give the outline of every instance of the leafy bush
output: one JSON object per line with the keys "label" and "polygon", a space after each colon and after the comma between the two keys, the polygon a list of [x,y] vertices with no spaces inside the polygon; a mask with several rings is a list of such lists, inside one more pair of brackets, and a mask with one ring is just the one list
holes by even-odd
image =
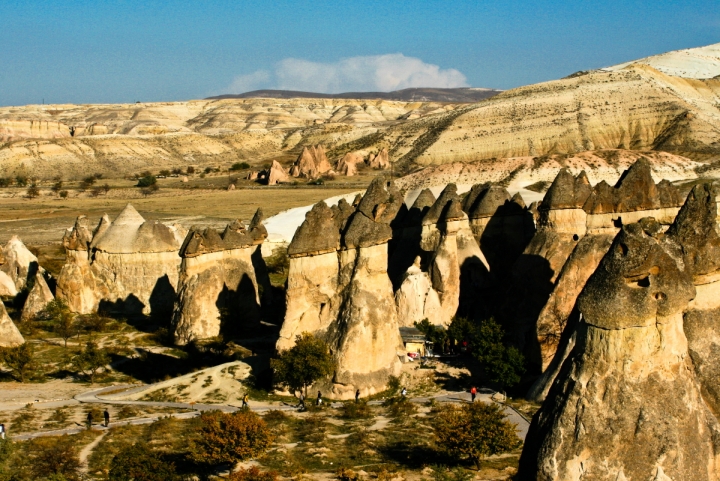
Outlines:
{"label": "leafy bush", "polygon": [[425,335],[427,339],[432,342],[436,349],[441,349],[448,337],[445,329],[431,324],[427,318],[426,318],[419,322],[415,322],[415,327]]}
{"label": "leafy bush", "polygon": [[186,170],[186,173],[189,174],[194,174],[195,172],[195,168],[192,166],[188,166]]}
{"label": "leafy bush", "polygon": [[235,171],[246,170],[250,168],[250,164],[246,162],[237,162],[232,165],[229,170],[231,171]]}
{"label": "leafy bush", "polygon": [[182,479],[177,473],[174,464],[163,459],[161,454],[152,450],[146,443],[137,443],[121,450],[111,461],[108,476],[109,481],[178,481]]}
{"label": "leafy bush", "polygon": [[55,437],[39,438],[34,439],[29,445],[27,461],[34,479],[52,478],[72,481],[80,479],[80,467],[81,465],[75,443],[70,437],[64,436],[59,438]]}
{"label": "leafy bush", "polygon": [[220,411],[204,412],[200,417],[199,439],[196,443],[196,450],[195,455],[200,462],[211,464],[234,463],[259,456],[270,448],[274,437],[264,420],[252,411],[240,411],[233,413],[224,413]]}
{"label": "leafy bush", "polygon": [[31,199],[38,197],[40,195],[40,191],[36,184],[33,183],[27,190],[26,193],[27,197]]}
{"label": "leafy bush", "polygon": [[90,383],[94,383],[95,377],[100,370],[104,368],[110,361],[109,355],[106,349],[98,347],[98,345],[92,341],[88,341],[86,346],[78,355],[73,358],[73,363],[76,368],[90,378]]}
{"label": "leafy bush", "polygon": [[68,196],[69,192],[66,190],[61,190],[58,195],[63,199],[66,199]]}
{"label": "leafy bush", "polygon": [[157,184],[157,180],[155,176],[147,174],[139,178],[137,183],[136,186],[141,188],[145,187],[149,187]]}
{"label": "leafy bush", "polygon": [[386,400],[383,405],[388,408],[388,412],[392,418],[397,418],[407,417],[418,412],[417,405],[404,396],[398,396],[396,397],[392,397]]}
{"label": "leafy bush", "polygon": [[284,411],[276,410],[269,410],[268,412],[264,414],[263,418],[267,421],[285,421],[288,419],[288,415],[283,412]]}
{"label": "leafy bush", "polygon": [[487,404],[479,402],[460,405],[448,405],[440,408],[434,420],[433,426],[436,443],[438,447],[452,457],[460,459],[469,459],[479,469],[483,459],[488,456],[500,454],[517,449],[522,443],[515,431],[516,426],[505,419],[506,416],[498,404]]}

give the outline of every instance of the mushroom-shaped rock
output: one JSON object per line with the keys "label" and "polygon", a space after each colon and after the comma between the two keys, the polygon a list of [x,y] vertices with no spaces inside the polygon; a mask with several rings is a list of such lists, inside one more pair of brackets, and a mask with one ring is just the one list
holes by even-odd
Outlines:
{"label": "mushroom-shaped rock", "polygon": [[343,245],[348,248],[365,247],[385,243],[392,238],[392,231],[390,224],[395,218],[403,203],[402,196],[393,183],[379,177],[372,181],[365,194],[357,207],[355,214],[348,220],[348,224],[343,237]]}
{"label": "mushroom-shaped rock", "polygon": [[490,217],[496,214],[501,207],[510,202],[511,198],[510,194],[504,187],[497,185],[491,185],[485,189],[479,194],[474,203],[468,210],[468,216],[472,219]]}
{"label": "mushroom-shaped rock", "polygon": [[277,160],[273,160],[268,173],[267,180],[268,185],[275,185],[279,183],[286,182],[289,180],[289,175],[282,166]]}
{"label": "mushroom-shaped rock", "polygon": [[43,275],[39,273],[36,273],[33,286],[29,293],[24,305],[21,316],[21,322],[25,322],[33,320],[35,316],[45,308],[49,302],[55,299]]}
{"label": "mushroom-shaped rock", "polygon": [[451,201],[458,198],[457,191],[457,186],[453,183],[449,183],[441,193],[433,205],[432,205],[423,218],[422,224],[425,225],[437,224],[444,211]]}
{"label": "mushroom-shaped rock", "polygon": [[648,218],[623,227],[579,296],[578,307],[583,317],[578,326],[575,346],[562,368],[539,412],[533,418],[520,461],[518,479],[670,479],[717,480],[718,422],[705,405],[695,375],[690,367],[682,314],[695,294],[690,274],[677,262],[679,247],[662,234],[660,226],[654,219]]}
{"label": "mushroom-shaped rock", "polygon": [[0,301],[0,347],[15,347],[25,343],[24,338],[8,314],[4,304]]}
{"label": "mushroom-shaped rock", "polygon": [[314,205],[310,211],[306,214],[305,220],[300,226],[296,232],[288,248],[288,256],[295,257],[307,255],[315,255],[335,251],[339,248],[340,240],[340,235],[332,209],[327,206],[325,202],[321,201]]}

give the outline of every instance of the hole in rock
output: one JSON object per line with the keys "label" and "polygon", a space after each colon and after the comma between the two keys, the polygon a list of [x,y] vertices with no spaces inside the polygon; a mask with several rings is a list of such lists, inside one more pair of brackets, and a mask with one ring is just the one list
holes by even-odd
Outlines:
{"label": "hole in rock", "polygon": [[666,299],[666,295],[665,294],[661,292],[656,292],[654,296],[656,300],[664,300]]}
{"label": "hole in rock", "polygon": [[579,236],[577,234],[573,234],[573,241],[577,241],[579,240]]}
{"label": "hole in rock", "polygon": [[618,252],[622,254],[624,256],[626,255],[628,251],[628,248],[625,244],[619,243],[616,248]]}

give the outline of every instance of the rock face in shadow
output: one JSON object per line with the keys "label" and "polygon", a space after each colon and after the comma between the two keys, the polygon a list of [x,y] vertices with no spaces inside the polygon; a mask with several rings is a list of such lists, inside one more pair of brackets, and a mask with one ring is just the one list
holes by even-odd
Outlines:
{"label": "rock face in shadow", "polygon": [[720,234],[718,230],[717,206],[718,188],[711,184],[702,184],[694,187],[667,234],[682,246],[682,257],[687,270],[691,273],[697,293],[684,315],[684,330],[688,340],[688,349],[696,375],[701,385],[703,397],[716,417],[720,416],[720,326]]}
{"label": "rock face in shadow", "polygon": [[704,402],[688,348],[688,341],[683,330],[683,313],[696,294],[692,275],[681,260],[683,247],[671,236],[662,234],[662,225],[650,217],[623,227],[579,296],[578,306],[583,318],[578,325],[576,343],[539,411],[533,419],[520,462],[518,479],[559,480],[604,479],[672,479],[717,480],[720,476],[717,454],[720,450],[720,426]]}
{"label": "rock face in shadow", "polygon": [[15,347],[25,343],[24,338],[8,314],[4,304],[0,301],[0,347]]}
{"label": "rock face in shadow", "polygon": [[102,218],[88,245],[89,229],[86,219],[79,218],[74,228],[65,235],[63,241],[67,254],[67,260],[58,279],[57,296],[67,301],[72,311],[84,314],[99,309],[118,310],[128,314],[171,313],[174,304],[180,261],[178,254],[185,232],[181,226],[167,226],[157,222],[147,221],[129,204],[111,224]]}
{"label": "rock face in shadow", "polygon": [[[203,339],[217,336],[222,333],[238,334],[242,329],[260,320],[260,307],[263,301],[269,302],[270,285],[260,285],[265,276],[258,275],[253,257],[267,236],[267,231],[262,224],[262,212],[259,208],[247,229],[239,220],[229,224],[221,234],[212,228],[190,230],[179,252],[181,259],[177,299],[173,313],[174,336],[177,344],[185,344],[195,339]],[[261,291],[266,294],[261,300]]]}
{"label": "rock face in shadow", "polygon": [[48,303],[55,299],[43,275],[39,273],[36,273],[32,288],[29,293],[24,305],[21,316],[21,322],[24,322],[33,320],[37,314],[45,308]]}
{"label": "rock face in shadow", "polygon": [[371,184],[355,208],[344,202],[332,207],[320,202],[309,211],[304,222],[296,233],[289,247],[290,264],[287,287],[287,309],[277,346],[278,350],[290,348],[294,344],[295,336],[303,332],[310,332],[326,340],[332,349],[337,369],[329,386],[333,396],[345,399],[353,397],[356,389],[360,389],[363,395],[379,392],[385,388],[389,375],[398,373],[400,366],[398,354],[402,349],[393,289],[388,274],[388,242],[392,235],[390,223],[397,215],[402,203],[402,197],[392,184],[378,177]]}

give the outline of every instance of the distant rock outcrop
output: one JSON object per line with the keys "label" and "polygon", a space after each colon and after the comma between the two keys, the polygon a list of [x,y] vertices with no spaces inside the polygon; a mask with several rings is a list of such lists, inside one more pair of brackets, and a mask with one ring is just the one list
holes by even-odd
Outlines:
{"label": "distant rock outcrop", "polygon": [[91,234],[88,220],[83,215],[77,220],[74,228],[66,233],[63,242],[68,257],[57,282],[57,296],[67,301],[72,311],[84,314],[93,312],[100,308],[120,310],[130,314],[171,312],[174,305],[180,259],[178,254],[185,232],[181,226],[167,226],[158,222],[146,221],[129,203],[112,223],[105,216]]}
{"label": "distant rock outcrop", "polygon": [[221,234],[211,228],[202,229],[191,228],[179,252],[181,259],[177,301],[174,308],[173,321],[176,343],[184,344],[194,339],[202,339],[218,336],[223,329],[226,333],[234,333],[260,319],[260,307],[263,301],[267,302],[270,291],[264,262],[260,253],[260,246],[267,236],[267,231],[262,224],[262,212],[259,208],[247,229],[239,220],[229,224]]}
{"label": "distant rock outcrop", "polygon": [[389,155],[388,149],[385,147],[376,154],[372,154],[368,157],[367,161],[367,165],[371,168],[381,170],[385,170],[390,168],[390,164]]}
{"label": "distant rock outcrop", "polygon": [[347,176],[353,176],[358,174],[357,165],[363,162],[363,159],[361,155],[357,153],[347,153],[336,163],[335,171],[339,174]]}
{"label": "distant rock outcrop", "polygon": [[652,218],[645,218],[634,224],[624,225],[578,298],[578,308],[583,317],[576,327],[576,342],[540,410],[533,419],[520,462],[519,479],[563,480],[568,479],[670,479],[716,480],[720,478],[717,454],[720,449],[720,425],[703,398],[707,388],[701,387],[710,372],[694,366],[696,359],[713,363],[704,341],[697,342],[695,354],[683,327],[683,313],[696,295],[692,258],[704,257],[705,244],[692,231],[711,235],[717,228],[711,214],[711,203],[706,189],[694,189],[694,199],[689,199],[676,224],[664,236],[662,225]]}
{"label": "distant rock outcrop", "polygon": [[0,347],[15,347],[24,343],[24,338],[8,314],[4,304],[0,301]]}
{"label": "distant rock outcrop", "polygon": [[287,182],[289,179],[289,175],[278,161],[273,160],[271,165],[268,171],[267,178],[267,185],[276,185],[279,183]]}
{"label": "distant rock outcrop", "polygon": [[291,168],[289,173],[293,177],[300,177],[312,179],[316,178],[326,173],[331,170],[331,166],[328,160],[323,145],[314,146],[304,147],[302,151]]}
{"label": "distant rock outcrop", "polygon": [[21,322],[32,321],[38,313],[45,309],[48,303],[55,299],[43,275],[39,273],[36,273],[32,288],[30,291],[24,305],[21,316]]}

